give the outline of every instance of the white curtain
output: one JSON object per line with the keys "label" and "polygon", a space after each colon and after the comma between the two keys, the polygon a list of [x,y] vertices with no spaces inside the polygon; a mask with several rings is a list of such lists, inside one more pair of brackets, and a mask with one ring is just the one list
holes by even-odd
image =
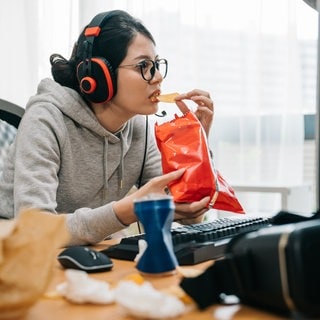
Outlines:
{"label": "white curtain", "polygon": [[[169,73],[163,84],[163,92],[184,92],[198,87],[210,92],[215,103],[215,120],[209,142],[215,158],[215,165],[230,184],[265,184],[282,185],[301,184],[303,180],[303,142],[304,138],[303,115],[305,105],[302,98],[300,39],[300,31],[313,30],[317,15],[301,0],[162,0],[77,0],[11,0],[0,4],[2,82],[0,89],[0,97],[24,106],[30,95],[35,93],[37,84],[41,78],[50,76],[49,55],[57,52],[68,57],[80,31],[97,13],[114,9],[123,9],[141,19],[155,37],[159,55],[169,60]],[[278,196],[252,195],[239,195],[247,212],[267,211],[271,212],[280,209]],[[171,106],[163,105],[169,116],[155,119],[159,122],[168,120],[177,110]],[[297,13],[302,10],[310,11],[310,20],[299,21]],[[313,34],[315,41],[316,26]]]}
{"label": "white curtain", "polygon": [[24,106],[31,95],[35,94],[38,82],[44,77],[51,76],[49,58],[52,53],[60,53],[66,56],[70,55],[75,37],[79,30],[78,8],[79,4],[77,0],[59,0],[55,1],[51,0],[46,1],[38,0],[12,0],[0,2],[0,21],[1,47],[0,51],[1,71],[2,78],[0,89],[0,97],[15,103],[19,105]]}

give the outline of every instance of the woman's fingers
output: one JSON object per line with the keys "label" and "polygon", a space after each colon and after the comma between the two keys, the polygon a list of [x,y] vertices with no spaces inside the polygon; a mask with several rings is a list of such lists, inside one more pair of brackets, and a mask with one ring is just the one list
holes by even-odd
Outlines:
{"label": "woman's fingers", "polygon": [[189,109],[185,102],[182,100],[190,100],[195,102],[198,106],[195,112],[196,115],[203,127],[208,137],[214,114],[214,104],[211,98],[209,93],[205,91],[197,89],[190,91],[190,92],[178,95],[175,99],[177,105],[180,110],[183,114],[188,113]]}
{"label": "woman's fingers", "polygon": [[187,105],[181,100],[176,100],[176,104],[182,113],[185,114],[190,111]]}
{"label": "woman's fingers", "polygon": [[159,186],[157,187],[162,188],[166,187],[170,182],[176,180],[182,176],[186,169],[184,168],[182,168],[171,172],[155,178],[151,180],[155,186]]}
{"label": "woman's fingers", "polygon": [[156,177],[151,180],[139,190],[139,194],[158,193],[162,193],[166,190],[169,183],[178,179],[182,176],[186,169],[185,168],[181,168],[181,169],[176,170],[161,176]]}
{"label": "woman's fingers", "polygon": [[197,89],[192,90],[192,91],[185,93],[179,95],[175,98],[176,102],[180,102],[182,100],[191,100],[198,104],[200,106],[205,106],[211,110],[213,110],[214,105],[209,93],[205,91]]}
{"label": "woman's fingers", "polygon": [[190,203],[175,203],[175,220],[184,219],[196,218],[197,217],[204,214],[208,209],[208,204],[210,200],[209,196],[198,201]]}
{"label": "woman's fingers", "polygon": [[199,201],[197,201],[189,203],[175,203],[176,207],[176,212],[179,213],[186,213],[186,214],[190,213],[197,212],[206,208],[210,200],[210,197],[208,196],[206,197],[205,197]]}

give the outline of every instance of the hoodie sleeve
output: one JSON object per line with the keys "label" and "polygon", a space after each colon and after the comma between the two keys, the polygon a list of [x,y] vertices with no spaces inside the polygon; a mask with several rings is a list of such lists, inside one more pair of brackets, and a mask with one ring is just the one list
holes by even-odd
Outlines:
{"label": "hoodie sleeve", "polygon": [[56,194],[58,186],[58,175],[60,163],[60,151],[63,147],[65,131],[58,113],[51,112],[46,108],[42,108],[41,105],[35,106],[33,112],[26,111],[21,121],[15,143],[14,172],[14,210],[16,215],[22,207],[34,207],[54,212],[57,205],[56,198]]}
{"label": "hoodie sleeve", "polygon": [[[57,214],[57,195],[57,191],[59,184],[59,173],[61,162],[61,151],[64,147],[65,137],[67,133],[64,125],[63,116],[56,108],[45,108],[41,104],[33,106],[33,112],[26,112],[20,124],[19,131],[15,143],[15,149],[16,151],[14,167],[14,209],[16,216],[22,208],[31,207],[51,212]],[[78,245],[96,243],[104,240],[107,236],[120,230],[126,227],[117,218],[112,208],[112,201],[102,206],[94,209],[88,208],[80,208],[67,214],[67,225],[72,237],[72,239],[69,245]],[[29,126],[31,122],[34,126]]]}

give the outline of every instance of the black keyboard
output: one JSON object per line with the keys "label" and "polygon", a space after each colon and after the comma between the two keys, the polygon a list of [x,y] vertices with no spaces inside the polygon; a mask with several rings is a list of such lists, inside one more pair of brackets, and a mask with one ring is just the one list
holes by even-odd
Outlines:
{"label": "black keyboard", "polygon": [[[178,261],[179,265],[194,265],[208,260],[220,258],[224,255],[227,244],[232,238],[240,233],[254,231],[263,227],[267,227],[271,225],[270,218],[264,217],[256,217],[234,218],[228,217],[195,224],[179,226],[171,230],[174,251]],[[133,261],[138,253],[138,241],[145,238],[143,233],[136,235],[122,238],[119,244],[113,245],[101,251],[111,258]]]}

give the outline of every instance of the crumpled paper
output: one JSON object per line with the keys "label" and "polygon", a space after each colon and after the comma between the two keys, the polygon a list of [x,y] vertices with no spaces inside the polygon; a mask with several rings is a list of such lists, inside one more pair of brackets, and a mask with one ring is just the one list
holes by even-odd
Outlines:
{"label": "crumpled paper", "polygon": [[16,219],[10,220],[0,220],[0,319],[10,319],[22,317],[35,302],[41,297],[45,290],[51,279],[57,248],[64,246],[70,237],[66,229],[65,215],[58,215],[33,209],[27,209],[22,211]]}
{"label": "crumpled paper", "polygon": [[141,257],[147,248],[147,242],[143,239],[139,239],[138,242],[138,252],[135,258],[134,257],[134,262],[138,262]]}
{"label": "crumpled paper", "polygon": [[139,274],[132,275],[125,280],[121,280],[115,288],[111,288],[108,282],[92,278],[84,271],[72,269],[65,270],[66,281],[56,286],[56,293],[71,302],[79,304],[91,303],[92,304],[106,304],[117,303],[124,311],[128,315],[141,319],[158,320],[171,319],[179,316],[189,310],[178,296],[168,293],[159,291],[155,289],[150,282],[144,281]]}
{"label": "crumpled paper", "polygon": [[114,302],[114,293],[110,288],[109,283],[98,280],[89,277],[87,273],[84,271],[72,269],[65,270],[66,281],[67,281],[58,285],[56,288],[57,292],[71,302],[80,304],[84,303],[103,304],[109,304]]}
{"label": "crumpled paper", "polygon": [[118,285],[115,289],[115,300],[123,309],[129,315],[142,319],[169,319],[177,317],[181,315],[187,311],[187,309],[183,302],[178,298],[174,296],[161,292],[155,289],[150,282],[144,282],[143,284],[139,285],[131,281],[120,281]]}

